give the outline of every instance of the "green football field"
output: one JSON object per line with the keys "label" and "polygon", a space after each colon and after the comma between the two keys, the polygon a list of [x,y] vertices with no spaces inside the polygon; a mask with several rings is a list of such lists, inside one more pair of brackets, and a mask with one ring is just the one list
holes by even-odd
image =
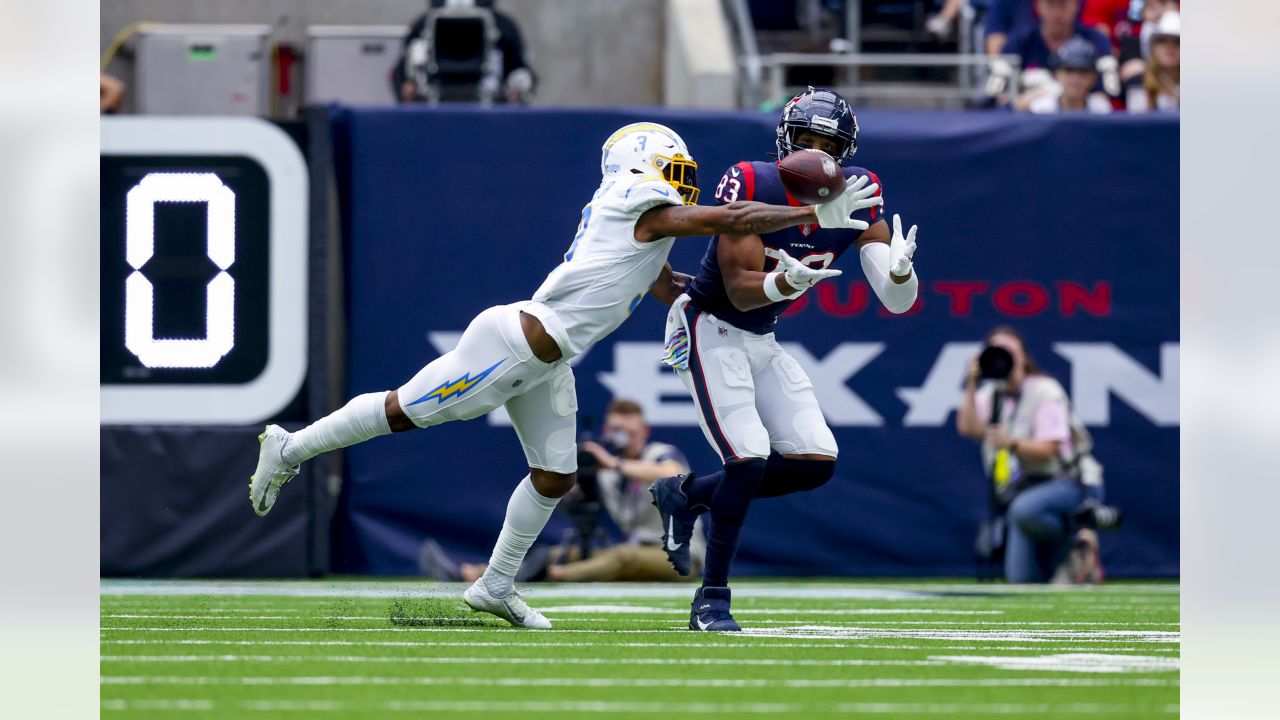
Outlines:
{"label": "green football field", "polygon": [[1179,696],[1179,593],[1174,583],[1112,584],[1094,588],[1017,588],[996,584],[871,581],[779,581],[734,583],[734,612],[746,631],[727,635],[686,631],[691,585],[537,585],[527,597],[556,625],[549,631],[516,630],[489,616],[470,613],[460,601],[461,586],[412,581],[170,582],[103,581],[101,588],[101,705],[104,717],[491,717],[653,717],[1117,718],[1177,717]]}

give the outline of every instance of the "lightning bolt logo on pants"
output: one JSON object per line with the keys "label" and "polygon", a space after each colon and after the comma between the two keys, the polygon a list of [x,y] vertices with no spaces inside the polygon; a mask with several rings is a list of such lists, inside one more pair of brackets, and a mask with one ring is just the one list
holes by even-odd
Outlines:
{"label": "lightning bolt logo on pants", "polygon": [[505,357],[472,377],[469,371],[459,378],[441,384],[424,395],[408,404],[412,406],[435,398],[440,404],[449,398],[462,395],[486,377],[494,370],[505,361]]}

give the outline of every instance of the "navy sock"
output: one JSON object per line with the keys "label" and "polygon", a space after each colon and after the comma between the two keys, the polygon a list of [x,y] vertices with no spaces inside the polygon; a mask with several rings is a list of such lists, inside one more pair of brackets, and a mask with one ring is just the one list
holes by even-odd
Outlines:
{"label": "navy sock", "polygon": [[709,502],[711,521],[704,564],[704,586],[717,587],[727,586],[730,568],[739,543],[739,535],[751,501],[765,474],[766,461],[760,457],[725,464],[722,480],[717,483]]}
{"label": "navy sock", "polygon": [[696,511],[704,511],[709,508],[714,492],[726,474],[721,470],[714,473],[703,475],[690,475],[684,482],[682,489],[687,497],[687,508]]}

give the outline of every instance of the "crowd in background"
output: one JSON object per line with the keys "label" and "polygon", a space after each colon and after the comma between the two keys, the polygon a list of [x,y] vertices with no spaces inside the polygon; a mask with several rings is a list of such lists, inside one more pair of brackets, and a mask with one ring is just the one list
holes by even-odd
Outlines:
{"label": "crowd in background", "polygon": [[1168,111],[1178,110],[1180,90],[1180,3],[1176,0],[934,0],[938,11],[927,19],[924,27],[939,37],[952,32],[957,19],[967,7],[973,12],[983,37],[982,47],[989,56],[1015,55],[1020,59],[1021,89],[1015,97],[1004,92],[1015,69],[1009,64],[994,60],[988,90],[998,105],[1038,113],[1081,111],[1090,113]]}

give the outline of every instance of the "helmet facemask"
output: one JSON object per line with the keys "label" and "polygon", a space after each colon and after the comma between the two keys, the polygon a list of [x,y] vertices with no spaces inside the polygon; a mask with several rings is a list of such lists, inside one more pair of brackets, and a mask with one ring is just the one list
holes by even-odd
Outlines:
{"label": "helmet facemask", "polygon": [[654,154],[653,163],[660,171],[664,179],[675,188],[684,201],[684,205],[696,205],[700,194],[700,190],[697,184],[697,163],[690,158],[686,158],[683,154],[678,153],[673,156]]}

